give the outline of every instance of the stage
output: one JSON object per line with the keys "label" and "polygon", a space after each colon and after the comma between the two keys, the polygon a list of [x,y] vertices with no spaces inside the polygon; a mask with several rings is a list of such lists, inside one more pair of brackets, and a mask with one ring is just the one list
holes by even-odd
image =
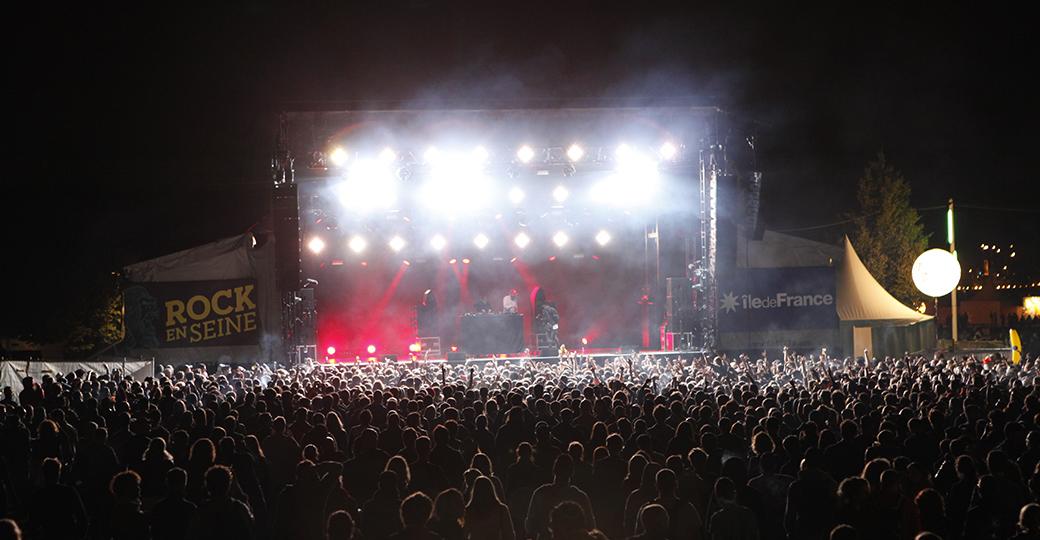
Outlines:
{"label": "stage", "polygon": [[[563,358],[559,355],[541,356],[532,356],[521,354],[506,355],[473,357],[450,361],[445,358],[425,358],[420,355],[410,355],[405,359],[398,358],[391,360],[385,358],[373,357],[344,360],[335,359],[318,364],[322,366],[343,365],[376,365],[385,364],[442,363],[459,364],[482,363],[506,361],[537,362],[559,362]],[[580,350],[571,352],[576,354],[578,359],[590,359],[601,362],[620,357],[636,355],[652,359],[661,358],[674,358],[697,357],[709,354],[709,351],[701,350],[665,351],[661,350],[649,351],[605,351],[597,349],[596,352],[588,351],[584,352]]]}
{"label": "stage", "polygon": [[[702,348],[714,334],[714,220],[709,219],[724,161],[714,137],[725,115],[714,107],[591,108],[483,110],[302,111],[283,116],[280,155],[300,157],[289,176],[286,161],[276,168],[276,209],[286,209],[275,221],[292,240],[279,271],[284,284],[303,283],[308,295],[286,296],[293,326],[287,332],[302,358],[341,363],[370,358],[406,359],[416,352],[445,360],[463,355],[475,363],[536,350],[532,360],[556,358],[545,353],[559,346],[652,351],[646,354],[675,354],[663,338],[666,333],[695,335],[695,343],[683,342],[682,348]],[[509,310],[519,317],[500,319]],[[503,303],[513,290],[512,306]]]}

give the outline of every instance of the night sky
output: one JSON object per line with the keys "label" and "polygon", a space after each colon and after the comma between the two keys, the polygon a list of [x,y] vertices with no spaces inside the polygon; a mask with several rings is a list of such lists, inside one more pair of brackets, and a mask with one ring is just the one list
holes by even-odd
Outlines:
{"label": "night sky", "polygon": [[[46,333],[91,302],[100,279],[126,264],[245,231],[262,217],[269,192],[268,168],[277,111],[304,102],[447,104],[476,108],[554,103],[649,103],[663,101],[719,106],[758,124],[759,165],[765,174],[762,217],[772,229],[802,228],[835,222],[853,208],[855,182],[867,161],[882,150],[912,183],[914,206],[940,206],[951,196],[968,206],[1029,209],[1038,206],[1026,193],[1035,192],[1035,89],[1027,83],[1037,59],[1026,16],[1006,10],[956,8],[945,5],[894,10],[873,6],[854,13],[846,6],[792,13],[786,3],[736,12],[674,4],[629,3],[621,10],[602,2],[570,4],[504,3],[498,12],[464,2],[357,2],[366,8],[291,9],[274,3],[235,3],[202,9],[147,3],[152,8],[58,7],[8,18],[8,88],[12,149],[3,188],[4,289],[0,336]],[[960,243],[1017,243],[1024,269],[1037,269],[1036,213],[966,209],[958,215]],[[922,214],[936,247],[944,240],[942,212]],[[839,227],[806,231],[818,238],[835,239]]]}

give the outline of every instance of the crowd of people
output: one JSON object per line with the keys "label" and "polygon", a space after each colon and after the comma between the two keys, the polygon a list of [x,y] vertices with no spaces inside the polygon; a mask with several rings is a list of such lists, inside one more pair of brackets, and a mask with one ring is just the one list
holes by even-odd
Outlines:
{"label": "crowd of people", "polygon": [[630,355],[600,360],[569,354],[554,362],[515,359],[466,364],[406,362],[317,366],[163,367],[143,381],[118,373],[75,372],[23,379],[23,389],[4,388],[0,410],[0,539],[265,539],[276,540],[419,539],[472,540],[683,539],[1040,539],[1040,404],[1037,360],[1027,357],[1017,365],[1000,358],[908,354],[898,358],[830,357],[825,351],[803,354],[663,357]]}

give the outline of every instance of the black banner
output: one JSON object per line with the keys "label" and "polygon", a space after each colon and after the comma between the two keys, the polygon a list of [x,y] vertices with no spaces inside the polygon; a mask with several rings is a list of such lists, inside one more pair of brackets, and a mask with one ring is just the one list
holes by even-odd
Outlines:
{"label": "black banner", "polygon": [[233,279],[208,281],[132,283],[124,291],[124,320],[126,332],[125,345],[133,349],[156,348],[257,345],[259,341],[256,281],[252,279]]}

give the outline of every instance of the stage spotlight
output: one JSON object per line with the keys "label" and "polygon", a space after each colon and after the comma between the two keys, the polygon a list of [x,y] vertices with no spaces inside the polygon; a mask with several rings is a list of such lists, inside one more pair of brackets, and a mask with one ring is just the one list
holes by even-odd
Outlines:
{"label": "stage spotlight", "polygon": [[609,232],[605,230],[600,230],[595,237],[596,242],[601,246],[604,246],[610,242],[612,238]]}
{"label": "stage spotlight", "polygon": [[508,195],[510,200],[514,205],[519,205],[523,200],[526,194],[518,187],[513,187],[510,191]]}
{"label": "stage spotlight", "polygon": [[479,233],[479,234],[475,236],[473,241],[475,246],[479,249],[483,249],[488,245],[489,241],[488,237],[483,233]]}
{"label": "stage spotlight", "polygon": [[632,156],[633,152],[632,148],[626,144],[622,142],[615,150],[615,157],[617,161],[624,161],[628,159]]}
{"label": "stage spotlight", "polygon": [[376,346],[374,345],[368,345],[366,351],[367,349],[368,354],[374,354],[376,351]]}
{"label": "stage spotlight", "polygon": [[524,232],[520,232],[515,236],[514,241],[515,245],[523,250],[530,242],[530,237]]}
{"label": "stage spotlight", "polygon": [[355,253],[361,253],[366,249],[367,245],[367,241],[363,237],[359,236],[355,236],[350,239],[348,244],[349,248]]}
{"label": "stage spotlight", "polygon": [[453,265],[457,263],[457,259],[453,258],[449,260],[449,264],[451,264]]}
{"label": "stage spotlight", "polygon": [[328,355],[330,356],[335,355],[336,351],[336,348],[333,346],[328,346],[326,350]]}
{"label": "stage spotlight", "polygon": [[586,337],[582,337],[581,342],[583,346],[589,345],[588,344],[589,342],[587,338]]}
{"label": "stage spotlight", "polygon": [[469,213],[477,211],[485,207],[493,196],[493,183],[487,174],[484,161],[468,153],[450,152],[438,153],[429,168],[428,180],[420,188],[420,198],[428,208],[442,212],[449,209],[449,215],[456,213]]}
{"label": "stage spotlight", "polygon": [[566,151],[567,156],[570,161],[575,162],[581,160],[584,155],[584,151],[582,147],[577,144],[572,144]]}
{"label": "stage spotlight", "polygon": [[333,192],[344,206],[351,210],[362,212],[370,211],[374,209],[388,210],[395,204],[397,197],[397,177],[389,164],[377,160],[367,159],[354,161],[346,173],[344,181],[332,187]]}
{"label": "stage spotlight", "polygon": [[554,200],[558,203],[562,203],[569,197],[569,192],[565,186],[559,185],[553,190],[552,195]]}
{"label": "stage spotlight", "polygon": [[411,264],[412,263],[408,260],[403,260],[403,265],[406,266],[410,266]]}
{"label": "stage spotlight", "polygon": [[383,162],[391,162],[395,160],[397,156],[393,149],[389,147],[385,147],[378,155],[379,160]]}
{"label": "stage spotlight", "polygon": [[430,246],[436,251],[440,251],[445,247],[447,242],[445,238],[441,235],[437,233],[430,241]]}
{"label": "stage spotlight", "polygon": [[388,243],[389,247],[395,252],[398,252],[405,247],[406,243],[404,239],[399,236],[393,236]]}
{"label": "stage spotlight", "polygon": [[409,351],[413,353],[417,353],[421,352],[421,343],[415,342],[417,343],[413,343],[409,344]]}
{"label": "stage spotlight", "polygon": [[464,258],[463,260],[462,258],[462,263],[467,265],[470,264],[471,260],[468,258]]}
{"label": "stage spotlight", "polygon": [[349,156],[347,152],[341,147],[337,146],[330,152],[329,156],[329,160],[334,166],[339,167],[343,166],[348,160]]}
{"label": "stage spotlight", "polygon": [[552,238],[554,244],[558,247],[562,247],[568,243],[569,239],[566,233],[562,231],[558,231]]}
{"label": "stage spotlight", "polygon": [[660,148],[659,153],[662,159],[668,160],[672,160],[676,157],[678,152],[678,149],[673,143],[665,141]]}
{"label": "stage spotlight", "polygon": [[320,254],[324,250],[325,246],[325,242],[319,237],[313,237],[307,244],[308,249],[315,254]]}
{"label": "stage spotlight", "polygon": [[528,145],[522,145],[518,150],[516,155],[520,162],[525,163],[530,162],[533,158],[535,154],[534,150]]}
{"label": "stage spotlight", "polygon": [[427,163],[431,163],[437,160],[439,156],[439,152],[437,148],[431,145],[423,154],[424,160]]}
{"label": "stage spotlight", "polygon": [[651,156],[629,149],[625,151],[619,151],[619,158],[615,166],[614,173],[593,185],[591,192],[593,200],[599,203],[617,207],[629,207],[648,204],[653,201],[659,189],[660,177],[657,161]]}
{"label": "stage spotlight", "polygon": [[472,155],[473,159],[481,163],[483,163],[487,161],[489,157],[488,151],[482,146],[478,146],[473,150]]}

